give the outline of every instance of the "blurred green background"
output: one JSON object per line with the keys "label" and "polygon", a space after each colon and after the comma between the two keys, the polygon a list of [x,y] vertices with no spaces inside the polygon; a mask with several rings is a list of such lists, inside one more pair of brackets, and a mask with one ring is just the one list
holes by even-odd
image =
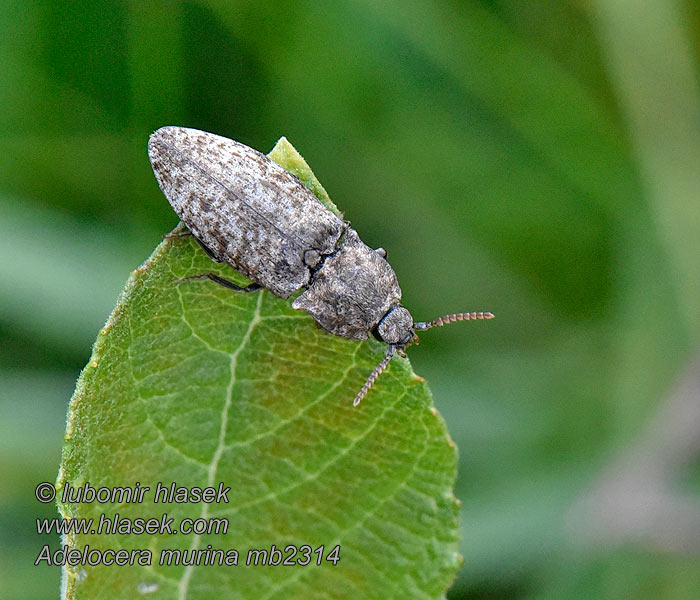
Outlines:
{"label": "blurred green background", "polygon": [[55,508],[35,501],[33,487],[56,477],[68,398],[93,342],[126,279],[178,220],[155,183],[146,154],[147,135],[160,126],[174,123],[216,132],[267,152],[281,134],[289,137],[368,245],[385,247],[403,287],[404,302],[418,320],[460,310],[492,310],[497,320],[430,331],[410,353],[415,370],[426,377],[462,455],[457,493],[462,500],[463,566],[449,598],[700,598],[700,99],[698,84],[700,9],[696,2],[610,0],[294,1],[3,1],[0,8],[0,598],[57,598],[60,569],[31,565],[45,540],[35,533],[35,517],[55,515]]}

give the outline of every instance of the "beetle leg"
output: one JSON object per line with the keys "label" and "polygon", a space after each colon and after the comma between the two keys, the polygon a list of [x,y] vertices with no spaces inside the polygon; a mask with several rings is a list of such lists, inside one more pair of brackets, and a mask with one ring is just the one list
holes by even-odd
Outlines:
{"label": "beetle leg", "polygon": [[164,239],[179,238],[192,236],[194,235],[181,220],[176,227],[171,231],[163,236]]}
{"label": "beetle leg", "polygon": [[173,283],[178,284],[184,282],[193,280],[208,279],[229,289],[241,292],[253,292],[262,288],[262,286],[256,283],[251,283],[244,287],[240,286],[213,273],[206,273],[184,278],[174,281]]}
{"label": "beetle leg", "polygon": [[200,246],[211,259],[216,262],[222,262],[222,260],[215,255],[201,240],[192,234],[194,238]]}
{"label": "beetle leg", "polygon": [[223,262],[220,258],[215,255],[206,245],[189,230],[174,233],[173,232],[169,233],[164,236],[165,239],[178,238],[188,237],[192,236],[200,246],[211,259],[216,262]]}

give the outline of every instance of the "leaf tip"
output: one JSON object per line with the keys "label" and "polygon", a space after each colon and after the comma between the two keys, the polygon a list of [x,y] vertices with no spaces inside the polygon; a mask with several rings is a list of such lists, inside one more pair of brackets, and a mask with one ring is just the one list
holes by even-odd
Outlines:
{"label": "leaf tip", "polygon": [[318,199],[323,204],[332,212],[338,216],[343,216],[340,211],[331,200],[327,192],[320,183],[303,157],[287,139],[283,136],[278,140],[273,149],[266,155],[289,172],[297,176],[300,180]]}

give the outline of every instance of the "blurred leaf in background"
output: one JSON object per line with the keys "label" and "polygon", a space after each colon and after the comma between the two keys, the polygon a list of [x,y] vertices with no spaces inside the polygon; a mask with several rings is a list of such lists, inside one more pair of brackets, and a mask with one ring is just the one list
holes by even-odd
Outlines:
{"label": "blurred leaf in background", "polygon": [[[0,6],[0,357],[1,449],[0,597],[55,598],[60,570],[31,566],[44,540],[34,533],[34,518],[53,514],[53,507],[33,500],[34,485],[55,479],[65,410],[73,382],[129,273],[177,221],[153,180],[145,150],[147,135],[164,124],[186,125],[216,132],[267,152],[281,134],[292,139],[367,244],[386,248],[404,289],[404,302],[418,319],[459,310],[491,310],[499,317],[486,327],[456,327],[429,333],[410,357],[417,372],[426,377],[459,449],[464,565],[451,598],[700,598],[697,558],[700,463],[696,420],[666,417],[696,406],[700,284],[700,113],[698,85],[700,11],[694,2],[607,0],[587,2],[545,0],[290,2],[230,1],[113,3],[104,0],[30,3],[9,0]],[[642,493],[634,485],[609,492],[610,473],[629,473],[629,465],[651,464],[659,454],[667,468],[657,477],[632,479],[663,487],[662,502],[680,521],[690,543],[678,546],[665,526],[648,526],[656,513],[626,502]],[[609,513],[635,516],[614,535],[596,535]],[[664,427],[677,422],[696,424],[680,432]]]}

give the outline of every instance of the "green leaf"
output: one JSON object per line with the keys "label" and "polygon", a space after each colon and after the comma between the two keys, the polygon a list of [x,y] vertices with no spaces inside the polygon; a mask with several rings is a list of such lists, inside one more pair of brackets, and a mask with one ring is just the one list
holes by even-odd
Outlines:
{"label": "green leaf", "polygon": [[[456,475],[456,452],[424,381],[414,374],[407,359],[395,358],[359,408],[353,408],[352,399],[385,351],[378,341],[359,342],[330,335],[318,328],[309,316],[268,292],[236,293],[206,280],[176,283],[177,279],[212,271],[241,285],[247,282],[230,267],[213,263],[190,237],[168,237],[130,278],[110,319],[100,333],[71,400],[58,484],[59,510],[64,517],[160,518],[166,512],[176,530],[184,518],[225,518],[229,532],[197,535],[71,534],[65,539],[72,549],[150,549],[151,566],[67,566],[65,580],[67,598],[133,598],[143,594],[150,598],[440,598],[452,580],[460,563],[457,547],[458,507],[452,491]],[[272,545],[283,551],[287,545],[324,547],[323,557],[339,545],[337,565],[324,559],[320,566],[245,566],[249,549],[270,549]],[[61,503],[62,490],[88,484],[94,487],[150,486],[141,503]],[[156,484],[231,488],[225,503],[154,503]],[[197,566],[160,566],[161,550],[238,550],[238,566],[205,565],[205,554]],[[314,175],[307,168],[305,184]]]}
{"label": "green leaf", "polygon": [[341,216],[341,212],[332,201],[325,189],[320,183],[311,170],[307,163],[301,155],[287,139],[283,136],[278,141],[275,146],[268,155],[273,160],[298,177],[317,197],[324,205],[336,215]]}

